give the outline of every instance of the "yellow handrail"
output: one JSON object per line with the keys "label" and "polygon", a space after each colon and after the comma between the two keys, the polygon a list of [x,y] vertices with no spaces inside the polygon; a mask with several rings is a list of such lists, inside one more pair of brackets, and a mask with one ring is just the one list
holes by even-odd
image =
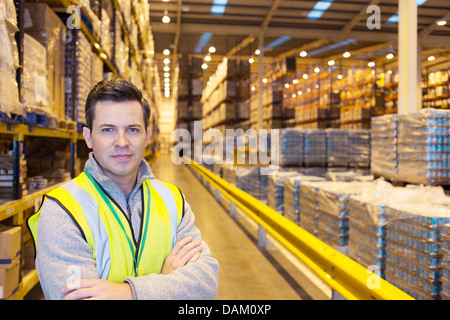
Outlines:
{"label": "yellow handrail", "polygon": [[219,177],[199,164],[194,163],[189,159],[185,158],[185,162],[190,165],[205,178],[226,197],[263,227],[275,238],[307,265],[332,288],[348,300],[413,300],[413,298],[404,292],[368,270],[358,263],[312,235],[265,204]]}

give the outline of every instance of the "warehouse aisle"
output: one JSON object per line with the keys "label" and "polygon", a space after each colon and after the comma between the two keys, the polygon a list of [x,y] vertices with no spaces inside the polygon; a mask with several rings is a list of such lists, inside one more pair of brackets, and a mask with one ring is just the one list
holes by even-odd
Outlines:
{"label": "warehouse aisle", "polygon": [[329,299],[329,295],[320,290],[308,274],[300,273],[296,266],[273,246],[267,250],[259,250],[256,243],[256,236],[246,220],[238,217],[232,219],[227,211],[222,207],[185,165],[176,165],[172,163],[169,154],[161,154],[151,166],[154,173],[158,179],[175,184],[182,190],[196,217],[196,225],[200,230],[204,239],[210,248],[214,257],[219,261],[219,290],[217,299],[242,300],[246,299],[257,300],[265,299],[270,300]]}

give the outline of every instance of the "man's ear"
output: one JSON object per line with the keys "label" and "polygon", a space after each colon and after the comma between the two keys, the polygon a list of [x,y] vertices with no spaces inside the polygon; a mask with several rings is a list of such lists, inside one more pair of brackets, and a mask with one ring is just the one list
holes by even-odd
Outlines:
{"label": "man's ear", "polygon": [[83,135],[86,143],[89,149],[92,149],[91,130],[87,127],[83,127]]}
{"label": "man's ear", "polygon": [[146,145],[147,147],[150,140],[151,134],[152,136],[152,131],[150,127],[148,127],[146,131],[147,138],[146,139]]}

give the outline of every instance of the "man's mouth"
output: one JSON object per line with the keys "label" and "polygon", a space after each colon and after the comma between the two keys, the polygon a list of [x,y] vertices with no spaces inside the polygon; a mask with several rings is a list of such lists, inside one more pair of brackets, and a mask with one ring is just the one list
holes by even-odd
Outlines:
{"label": "man's mouth", "polygon": [[129,154],[116,154],[118,155],[113,155],[112,158],[116,159],[114,160],[119,160],[119,161],[123,160],[127,160],[131,158],[133,156]]}

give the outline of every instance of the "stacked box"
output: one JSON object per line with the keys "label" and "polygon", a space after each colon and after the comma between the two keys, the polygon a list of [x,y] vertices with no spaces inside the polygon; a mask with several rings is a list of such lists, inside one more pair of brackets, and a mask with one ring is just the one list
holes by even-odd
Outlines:
{"label": "stacked box", "polygon": [[302,175],[303,174],[299,174],[292,177],[287,177],[284,181],[284,215],[290,220],[299,225],[300,219],[300,201],[301,187],[302,182],[307,181],[325,181],[326,179],[322,177]]}
{"label": "stacked box", "polygon": [[44,114],[46,111],[50,111],[50,98],[47,65],[47,56],[45,47],[28,34],[24,34],[24,59],[23,78],[24,99],[27,109],[40,114]]}
{"label": "stacked box", "polygon": [[268,192],[267,203],[269,207],[270,207],[282,215],[284,215],[284,208],[285,186],[285,181],[290,177],[297,176],[299,172],[290,171],[285,172],[278,172],[273,174],[269,176],[268,181]]}
{"label": "stacked box", "polygon": [[442,280],[441,278],[442,286],[442,292],[440,293],[441,299],[446,300],[450,300],[450,224],[444,224],[442,229],[442,233],[441,237],[442,241],[443,261],[442,266]]}
{"label": "stacked box", "polygon": [[373,174],[385,177],[392,180],[395,180],[397,173],[398,156],[397,147],[397,131],[398,123],[396,114],[390,114],[372,118],[371,123],[371,170]]}
{"label": "stacked box", "polygon": [[7,1],[4,5],[4,14],[0,16],[0,41],[1,45],[0,52],[0,112],[10,114],[10,113],[21,114],[23,115],[24,111],[22,106],[19,101],[18,86],[16,79],[16,70],[19,66],[18,49],[14,34],[18,31],[16,10],[13,1]]}
{"label": "stacked box", "polygon": [[305,166],[314,166],[325,167],[327,162],[326,151],[326,134],[324,130],[316,129],[318,130],[313,129],[309,130],[304,130],[304,162]]}
{"label": "stacked box", "polygon": [[302,166],[304,158],[304,141],[303,130],[297,129],[291,128],[293,129],[281,129],[279,141],[280,141],[279,150],[279,162],[280,166]]}
{"label": "stacked box", "polygon": [[326,147],[327,165],[330,167],[346,167],[349,163],[349,135],[347,130],[335,129],[325,129],[326,137]]}
{"label": "stacked box", "polygon": [[386,225],[388,222],[386,214],[386,207],[383,202],[379,202],[375,199],[371,198],[369,193],[362,195],[351,195],[349,202],[349,231],[348,256],[366,268],[370,266],[377,266],[379,269],[379,275],[385,279],[386,235]]}
{"label": "stacked box", "polygon": [[371,141],[371,134],[370,130],[348,130],[348,151],[349,165],[350,167],[365,168],[370,168]]}
{"label": "stacked box", "polygon": [[57,119],[61,120],[64,119],[64,79],[65,57],[64,51],[65,43],[65,32],[67,27],[50,7],[44,3],[24,3],[25,27],[25,32],[31,36],[44,46],[46,53],[46,60],[47,76],[49,88],[49,104]]}
{"label": "stacked box", "polygon": [[449,110],[425,109],[418,113],[399,116],[398,145],[398,180],[413,183],[431,185],[443,185],[450,184],[450,140],[447,138],[450,131],[450,114]]}
{"label": "stacked box", "polygon": [[[65,111],[65,116],[67,120],[73,120],[77,122],[85,124],[85,105],[86,99],[92,87],[92,51],[90,43],[81,31],[82,30],[74,30],[66,32],[66,59],[65,78],[66,82]],[[75,44],[72,37],[76,37],[76,42]],[[75,84],[72,83],[75,76]],[[73,99],[74,104],[71,103]],[[72,114],[74,115],[72,119]]]}
{"label": "stacked box", "polygon": [[13,298],[12,297],[17,293],[19,281],[20,256],[21,244],[21,227],[19,226],[12,227],[8,226],[0,225],[0,300]]}
{"label": "stacked box", "polygon": [[349,232],[349,198],[352,195],[368,192],[372,189],[373,184],[369,182],[358,182],[320,182],[316,183],[318,187],[317,198],[317,222],[318,238],[332,246],[344,246],[348,244]]}
{"label": "stacked box", "polygon": [[[428,199],[422,203],[403,203],[389,206],[387,212],[389,220],[387,227],[386,258],[386,280],[393,284],[416,299],[440,299],[440,294],[442,290],[442,284],[441,280],[443,272],[442,266],[443,258],[441,235],[443,225],[450,222],[450,208],[448,204],[442,205],[431,203]],[[424,191],[419,190],[415,196],[419,198]]]}
{"label": "stacked box", "polygon": [[268,179],[267,175],[260,175],[260,167],[236,167],[236,186],[240,189],[254,197],[260,200],[267,201],[267,183]]}
{"label": "stacked box", "polygon": [[300,194],[299,207],[300,209],[298,218],[300,226],[305,230],[317,237],[318,237],[318,228],[317,230],[318,222],[317,212],[318,206],[317,198],[318,192],[318,187],[316,182],[304,181],[300,186]]}

